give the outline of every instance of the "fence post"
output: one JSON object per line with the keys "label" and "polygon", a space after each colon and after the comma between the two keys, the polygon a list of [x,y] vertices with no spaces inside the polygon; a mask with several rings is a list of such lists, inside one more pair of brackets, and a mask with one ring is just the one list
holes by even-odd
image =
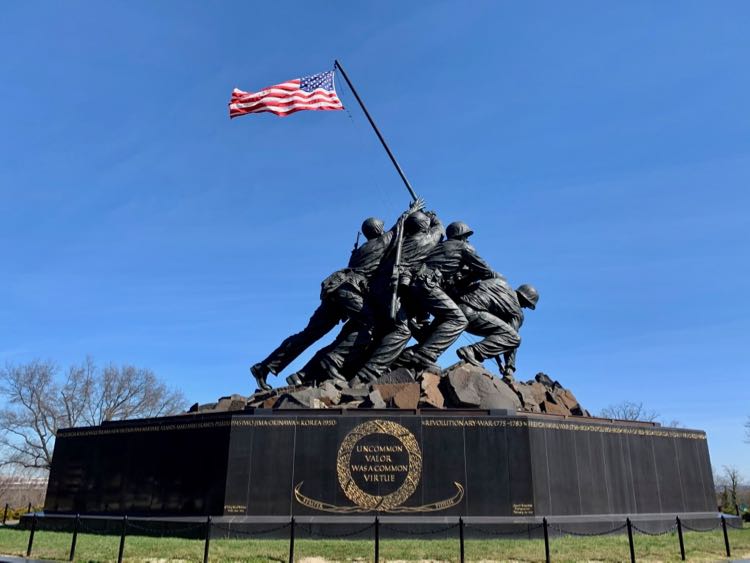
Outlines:
{"label": "fence post", "polygon": [[676,518],[678,534],[680,550],[681,560],[685,561],[686,557],[685,556],[685,551],[683,534],[681,521],[678,515]]}
{"label": "fence post", "polygon": [[208,563],[209,557],[209,548],[211,533],[212,522],[212,518],[210,515],[207,517],[206,526],[204,552],[203,563]]}
{"label": "fence post", "polygon": [[464,542],[464,522],[462,516],[459,519],[459,528],[460,550],[460,563],[464,563],[465,559]]}
{"label": "fence post", "polygon": [[730,546],[728,536],[725,518],[723,514],[721,517],[721,521],[723,530],[724,540],[727,557],[731,556]]}
{"label": "fence post", "polygon": [[375,548],[374,559],[374,563],[379,563],[379,527],[380,525],[378,516],[376,516],[374,525],[375,527],[375,543],[374,550]]}
{"label": "fence post", "polygon": [[295,530],[295,520],[293,516],[290,522],[290,535],[289,558],[289,563],[294,563],[294,552]]}
{"label": "fence post", "polygon": [[33,543],[37,522],[37,516],[38,515],[34,514],[31,527],[28,545],[27,547],[26,558],[30,557],[32,550]]}
{"label": "fence post", "polygon": [[631,563],[635,563],[636,559],[635,558],[634,546],[632,528],[632,524],[629,516],[626,521],[627,527],[629,544],[630,554]]}
{"label": "fence post", "polygon": [[29,501],[28,506],[27,513],[31,513],[32,509],[32,503],[30,502]]}
{"label": "fence post", "polygon": [[118,555],[118,563],[122,563],[124,552],[125,541],[127,525],[127,515],[123,516],[122,527]]}
{"label": "fence post", "polygon": [[740,511],[739,504],[735,503],[736,516],[737,514],[738,518],[740,515]]}
{"label": "fence post", "polygon": [[2,521],[2,525],[5,526],[7,517],[7,514],[9,509],[9,505],[7,502],[5,505],[3,517]]}
{"label": "fence post", "polygon": [[74,561],[78,533],[79,529],[80,519],[80,515],[76,514],[73,533],[69,555],[69,561]]}
{"label": "fence post", "polygon": [[548,522],[546,517],[544,517],[543,520],[544,546],[545,544],[545,562],[550,563],[550,550],[549,541],[548,526]]}

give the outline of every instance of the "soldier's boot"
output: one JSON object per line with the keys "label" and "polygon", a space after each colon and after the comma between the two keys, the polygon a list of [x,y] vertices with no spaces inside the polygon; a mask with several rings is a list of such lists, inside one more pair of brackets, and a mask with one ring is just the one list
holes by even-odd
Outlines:
{"label": "soldier's boot", "polygon": [[375,371],[375,370],[365,366],[357,373],[355,377],[361,381],[365,383],[373,383],[377,381],[380,374]]}
{"label": "soldier's boot", "polygon": [[481,366],[482,364],[481,358],[478,357],[473,347],[471,346],[465,346],[456,350],[456,353],[460,359],[466,362],[476,366]]}
{"label": "soldier's boot", "polygon": [[442,369],[431,359],[412,348],[409,348],[403,352],[399,358],[399,366],[402,367],[412,368],[418,371],[426,371],[438,375],[442,375]]}
{"label": "soldier's boot", "polygon": [[401,368],[399,367],[407,368],[411,366],[414,360],[414,352],[412,348],[407,348],[399,355],[392,365],[393,368]]}
{"label": "soldier's boot", "polygon": [[353,389],[363,388],[367,386],[367,384],[359,375],[355,375],[349,382],[349,386],[352,390]]}
{"label": "soldier's boot", "polygon": [[250,369],[252,375],[255,379],[259,388],[262,390],[267,391],[272,389],[271,385],[267,383],[266,379],[270,371],[263,363],[255,363]]}
{"label": "soldier's boot", "polygon": [[290,375],[286,378],[287,383],[292,386],[298,386],[303,385],[303,381],[299,374],[295,372]]}

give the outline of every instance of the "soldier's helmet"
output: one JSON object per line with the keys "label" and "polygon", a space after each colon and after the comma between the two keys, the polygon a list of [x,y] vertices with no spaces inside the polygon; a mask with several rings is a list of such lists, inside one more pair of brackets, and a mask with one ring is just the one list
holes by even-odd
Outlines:
{"label": "soldier's helmet", "polygon": [[369,240],[378,237],[383,234],[384,230],[384,223],[381,219],[374,217],[370,217],[363,222],[361,227],[361,231],[365,238]]}
{"label": "soldier's helmet", "polygon": [[527,304],[530,309],[534,310],[539,299],[539,293],[532,285],[524,284],[519,286],[516,290],[519,295],[523,297]]}
{"label": "soldier's helmet", "polygon": [[404,224],[406,234],[412,234],[427,231],[431,222],[428,216],[420,211],[416,211],[407,217]]}
{"label": "soldier's helmet", "polygon": [[446,234],[448,239],[454,239],[462,237],[467,238],[473,234],[474,234],[473,230],[465,223],[461,221],[457,221],[448,225],[446,230]]}

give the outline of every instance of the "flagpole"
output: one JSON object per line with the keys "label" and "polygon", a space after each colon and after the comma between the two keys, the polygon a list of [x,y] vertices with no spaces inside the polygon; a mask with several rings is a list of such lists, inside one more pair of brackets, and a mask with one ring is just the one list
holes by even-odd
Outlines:
{"label": "flagpole", "polygon": [[345,71],[337,59],[334,62],[334,68],[339,70],[362,109],[369,122],[383,146],[410,194],[415,202],[418,198],[410,183],[406,177],[402,169],[372,118]]}

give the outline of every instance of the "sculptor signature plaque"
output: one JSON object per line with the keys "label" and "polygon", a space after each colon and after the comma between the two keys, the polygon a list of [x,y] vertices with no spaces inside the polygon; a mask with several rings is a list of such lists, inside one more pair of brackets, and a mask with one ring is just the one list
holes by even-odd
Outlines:
{"label": "sculptor signature plaque", "polygon": [[338,451],[336,461],[336,477],[344,494],[355,506],[336,506],[307,497],[301,491],[303,481],[295,487],[295,497],[301,504],[317,510],[332,512],[362,512],[371,511],[394,512],[422,512],[443,510],[459,503],[465,492],[461,484],[454,482],[457,492],[453,497],[437,502],[419,506],[402,506],[415,492],[420,481],[422,472],[422,454],[415,436],[405,427],[395,422],[382,420],[371,420],[358,425],[344,437]]}

